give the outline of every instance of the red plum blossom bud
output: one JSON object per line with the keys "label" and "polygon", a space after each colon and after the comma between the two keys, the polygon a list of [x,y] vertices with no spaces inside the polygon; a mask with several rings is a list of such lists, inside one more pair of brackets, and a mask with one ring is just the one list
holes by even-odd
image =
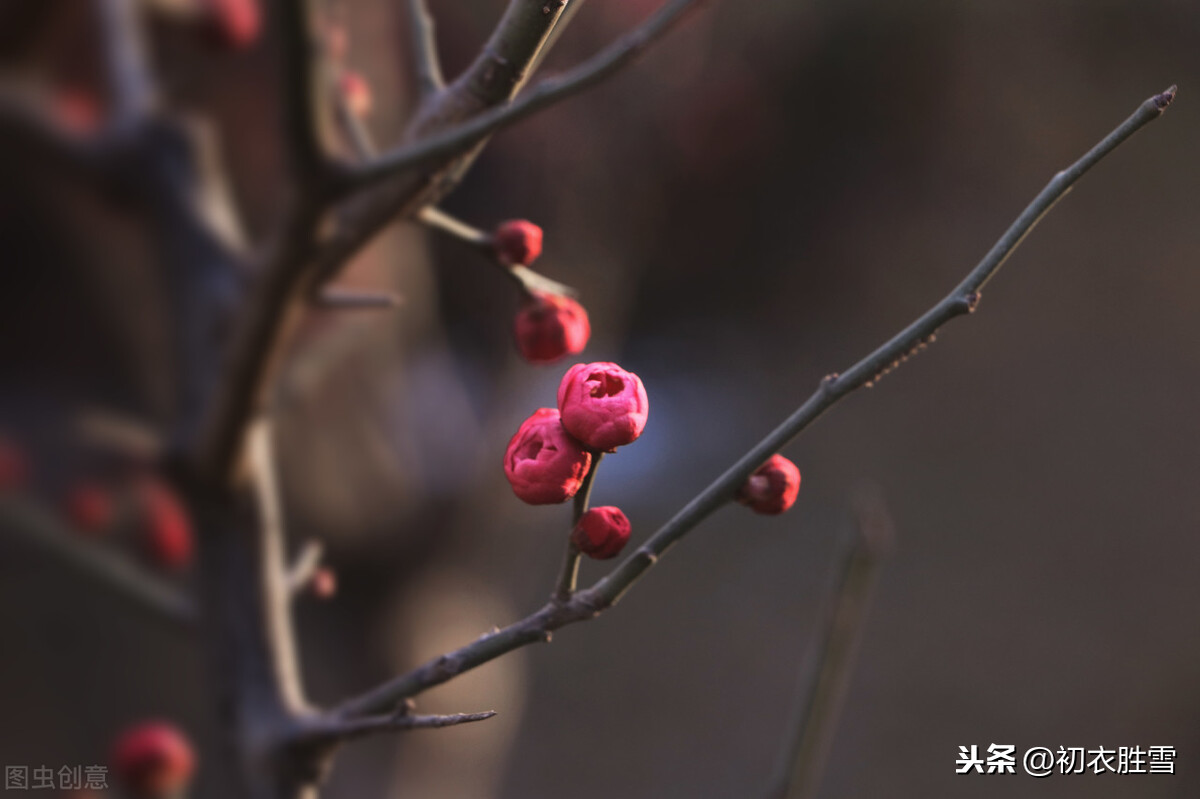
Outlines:
{"label": "red plum blossom bud", "polygon": [[623,549],[630,537],[631,527],[629,520],[619,508],[612,506],[602,506],[593,508],[584,513],[572,531],[571,539],[575,546],[583,553],[594,559],[601,560],[613,558]]}
{"label": "red plum blossom bud", "polygon": [[336,594],[338,586],[336,573],[330,567],[320,567],[313,574],[309,584],[309,588],[313,596],[323,600],[332,598]]}
{"label": "red plum blossom bud", "polygon": [[186,736],[172,724],[159,721],[147,721],[130,728],[119,737],[114,747],[112,757],[114,773],[134,797],[149,799],[178,795],[191,779],[195,765],[195,757],[192,746]]}
{"label": "red plum blossom bud", "polygon": [[524,421],[509,443],[504,460],[505,474],[515,494],[528,504],[551,504],[563,502],[576,494],[591,464],[591,456],[581,443],[570,436],[562,426],[559,411],[549,408],[541,408]]}
{"label": "red plum blossom bud", "polygon": [[560,295],[537,293],[528,299],[516,316],[514,327],[515,338],[520,354],[526,361],[536,364],[553,362],[567,355],[576,355],[585,348],[590,337],[590,324],[586,311],[576,300]]}
{"label": "red plum blossom bud", "polygon": [[564,376],[558,390],[558,404],[564,427],[589,448],[598,451],[612,451],[617,447],[631,443],[640,436],[645,426],[648,414],[648,399],[641,378],[613,363],[597,362],[572,366]]}
{"label": "red plum blossom bud", "polygon": [[0,492],[20,490],[24,487],[28,474],[28,466],[26,458],[22,450],[10,440],[0,436]]}
{"label": "red plum blossom bud", "polygon": [[527,220],[509,220],[498,225],[493,233],[493,244],[497,256],[506,266],[518,265],[528,266],[540,256],[542,248],[543,232],[540,227]]}
{"label": "red plum blossom bud", "polygon": [[781,514],[790,508],[796,500],[801,480],[800,472],[793,462],[780,455],[775,454],[752,474],[738,491],[736,499],[756,512],[769,515]]}
{"label": "red plum blossom bud", "polygon": [[210,38],[219,46],[233,50],[242,50],[248,48],[258,39],[262,26],[261,12],[257,0],[201,0],[206,31]]}
{"label": "red plum blossom bud", "polygon": [[107,531],[113,525],[116,515],[116,511],[112,495],[103,486],[89,482],[81,482],[73,487],[65,498],[65,513],[72,525],[80,531],[91,534],[99,534]]}
{"label": "red plum blossom bud", "polygon": [[192,525],[183,503],[169,486],[151,478],[139,486],[139,503],[142,544],[147,555],[154,564],[171,571],[179,571],[191,563],[194,548]]}
{"label": "red plum blossom bud", "polygon": [[370,115],[373,107],[373,97],[370,86],[362,75],[353,71],[345,70],[339,78],[339,87],[345,99],[347,109],[356,117],[363,119]]}

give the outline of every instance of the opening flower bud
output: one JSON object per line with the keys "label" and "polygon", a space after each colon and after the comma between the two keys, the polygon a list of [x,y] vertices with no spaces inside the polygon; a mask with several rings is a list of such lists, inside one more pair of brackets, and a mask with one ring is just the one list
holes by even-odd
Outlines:
{"label": "opening flower bud", "polygon": [[575,546],[583,553],[594,559],[602,560],[612,558],[619,554],[629,540],[631,532],[631,525],[627,517],[619,508],[612,506],[603,506],[593,508],[584,513],[572,531],[571,539]]}
{"label": "opening flower bud", "polygon": [[140,799],[159,799],[179,794],[191,779],[195,766],[195,755],[191,744],[185,735],[172,724],[159,721],[148,721],[128,729],[118,739],[114,747],[112,759],[115,776],[126,786],[131,795]]}
{"label": "opening flower bud", "polygon": [[157,480],[148,479],[139,486],[138,499],[142,544],[147,555],[154,564],[171,571],[180,571],[191,563],[194,548],[192,525],[186,509],[176,493],[167,485]]}
{"label": "opening flower bud", "polygon": [[797,496],[801,480],[801,475],[796,465],[783,456],[775,454],[752,474],[738,492],[736,497],[738,501],[760,514],[775,515],[783,513],[793,505]]}
{"label": "opening flower bud", "polygon": [[505,474],[517,497],[529,504],[551,504],[563,502],[576,494],[591,464],[591,455],[580,442],[571,437],[562,426],[559,411],[549,408],[542,408],[526,419],[510,441],[504,459]]}
{"label": "opening flower bud", "polygon": [[526,361],[537,364],[553,362],[567,355],[576,355],[585,348],[590,337],[590,323],[585,309],[576,301],[568,297],[550,294],[534,294],[524,305],[516,316],[514,328],[515,338],[519,352]]}
{"label": "opening flower bud", "polygon": [[542,250],[543,232],[539,226],[527,220],[509,220],[498,225],[493,233],[493,244],[497,256],[501,262],[508,266],[517,265],[530,266],[540,255]]}
{"label": "opening flower bud", "polygon": [[641,378],[613,363],[597,362],[572,366],[564,376],[558,391],[558,404],[564,427],[590,449],[601,451],[609,451],[632,442],[640,436],[646,424],[648,413],[648,399]]}

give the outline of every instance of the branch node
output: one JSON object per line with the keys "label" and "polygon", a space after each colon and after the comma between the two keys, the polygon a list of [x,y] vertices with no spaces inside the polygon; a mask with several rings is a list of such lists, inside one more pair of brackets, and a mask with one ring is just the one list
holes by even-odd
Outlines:
{"label": "branch node", "polygon": [[1160,112],[1164,111],[1168,108],[1175,98],[1177,93],[1177,85],[1172,85],[1163,92],[1152,98],[1154,105]]}

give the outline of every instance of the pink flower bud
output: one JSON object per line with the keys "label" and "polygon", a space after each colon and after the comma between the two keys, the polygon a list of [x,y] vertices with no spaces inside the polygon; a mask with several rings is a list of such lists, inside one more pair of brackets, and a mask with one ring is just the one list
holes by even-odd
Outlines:
{"label": "pink flower bud", "polygon": [[27,460],[21,448],[11,441],[0,436],[0,492],[16,491],[24,488],[28,475],[28,467]]}
{"label": "pink flower bud", "polygon": [[516,316],[514,328],[516,342],[523,359],[536,364],[553,362],[567,355],[576,355],[585,348],[590,337],[590,323],[585,309],[577,302],[569,297],[539,293],[528,299]]}
{"label": "pink flower bud", "polygon": [[346,70],[341,75],[339,81],[340,88],[345,98],[347,109],[356,117],[363,119],[370,115],[373,107],[373,96],[369,84],[362,75],[354,71]]}
{"label": "pink flower bud", "polygon": [[506,265],[530,265],[538,258],[542,250],[543,232],[540,227],[527,220],[510,220],[501,223],[493,232],[493,244],[498,258]]}
{"label": "pink flower bud", "polygon": [[130,728],[119,737],[113,749],[112,760],[115,774],[133,796],[146,799],[155,799],[179,794],[191,779],[195,765],[195,755],[191,744],[185,735],[172,724],[159,721],[147,721]]}
{"label": "pink flower bud", "polygon": [[781,514],[790,508],[796,500],[802,476],[795,464],[783,456],[775,454],[752,474],[736,495],[738,501],[746,505],[756,512],[769,515]]}
{"label": "pink flower bud", "polygon": [[232,50],[243,50],[253,45],[260,35],[262,23],[258,0],[202,0],[205,28],[209,37],[216,45]]}
{"label": "pink flower bud", "polygon": [[593,508],[584,513],[572,531],[571,539],[575,546],[583,553],[594,559],[601,560],[613,558],[622,550],[630,538],[631,526],[627,517],[619,508],[612,506],[602,506]]}
{"label": "pink flower bud", "polygon": [[116,511],[113,499],[109,491],[97,484],[89,482],[81,482],[72,488],[65,499],[65,510],[67,517],[74,527],[82,532],[94,535],[104,533],[112,526],[116,516]]}
{"label": "pink flower bud", "polygon": [[333,597],[337,594],[338,583],[336,574],[331,568],[323,566],[317,569],[313,574],[309,584],[309,588],[313,596],[324,601]]}
{"label": "pink flower bud", "polygon": [[543,407],[524,421],[509,443],[504,460],[505,473],[515,494],[522,500],[530,504],[551,504],[563,502],[576,494],[591,464],[591,454],[563,428],[558,410]]}
{"label": "pink flower bud", "polygon": [[155,479],[148,479],[140,485],[138,493],[142,544],[147,555],[153,563],[169,571],[180,571],[191,563],[194,548],[192,525],[186,509],[180,499],[170,487]]}
{"label": "pink flower bud", "polygon": [[641,378],[613,363],[597,362],[586,364],[576,364],[566,372],[558,390],[558,403],[564,427],[590,449],[600,451],[612,451],[617,447],[631,443],[641,435],[646,423],[648,412],[648,399]]}

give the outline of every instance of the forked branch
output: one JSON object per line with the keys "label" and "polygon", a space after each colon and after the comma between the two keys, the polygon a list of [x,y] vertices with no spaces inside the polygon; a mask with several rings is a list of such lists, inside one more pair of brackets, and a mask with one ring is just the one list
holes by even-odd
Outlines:
{"label": "forked branch", "polygon": [[341,705],[338,712],[346,718],[381,711],[517,648],[539,641],[548,641],[552,631],[570,623],[594,617],[612,605],[678,541],[729,500],[755,469],[849,393],[877,379],[932,339],[937,330],[953,318],[972,312],[979,302],[980,291],[1045,213],[1076,183],[1083,174],[1141,128],[1160,117],[1175,97],[1175,86],[1142,102],[1136,111],[1070,167],[1056,174],[980,261],[950,293],[910,325],[840,375],[831,373],[798,409],[699,494],[611,572],[589,588],[574,593],[568,601],[553,601],[524,619],[433,660]]}

